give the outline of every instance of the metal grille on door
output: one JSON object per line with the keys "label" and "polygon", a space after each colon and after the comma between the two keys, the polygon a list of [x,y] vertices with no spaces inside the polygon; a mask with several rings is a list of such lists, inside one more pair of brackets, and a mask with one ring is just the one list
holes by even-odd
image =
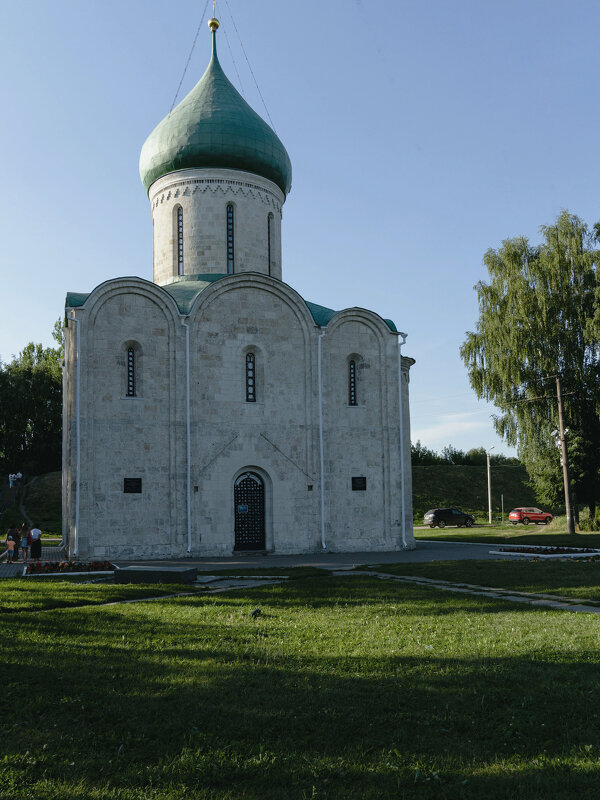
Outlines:
{"label": "metal grille on door", "polygon": [[243,474],[236,480],[234,490],[235,516],[235,550],[265,550],[265,517],[264,484],[262,480],[258,475],[249,472]]}

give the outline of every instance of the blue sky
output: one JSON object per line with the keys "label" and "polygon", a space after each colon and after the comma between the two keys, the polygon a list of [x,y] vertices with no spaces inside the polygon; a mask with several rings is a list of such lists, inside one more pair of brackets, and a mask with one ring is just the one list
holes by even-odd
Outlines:
{"label": "blue sky", "polygon": [[[474,283],[486,277],[481,258],[486,250],[517,234],[538,240],[538,229],[567,208],[591,224],[600,219],[597,157],[599,124],[598,87],[600,4],[585,0],[438,0],[403,2],[399,0],[324,0],[320,3],[218,0],[220,60],[227,74],[261,116],[268,118],[238,39],[238,31],[275,128],[290,154],[294,173],[292,190],[283,211],[283,278],[310,301],[338,309],[358,305],[375,310],[409,334],[404,353],[417,359],[411,375],[412,437],[437,450],[449,443],[464,449],[480,446],[511,452],[493,433],[490,407],[474,398],[457,349],[478,318]],[[152,229],[149,205],[138,175],[138,155],[145,138],[172,106],[205,2],[136,0],[83,3],[79,0],[31,0],[6,6],[0,28],[0,69],[3,76],[3,123],[0,128],[3,186],[0,202],[2,224],[0,358],[6,362],[30,340],[51,344],[52,323],[62,312],[66,291],[87,291],[108,278],[124,275],[152,276]],[[210,35],[204,21],[178,100],[199,80],[209,59]]]}

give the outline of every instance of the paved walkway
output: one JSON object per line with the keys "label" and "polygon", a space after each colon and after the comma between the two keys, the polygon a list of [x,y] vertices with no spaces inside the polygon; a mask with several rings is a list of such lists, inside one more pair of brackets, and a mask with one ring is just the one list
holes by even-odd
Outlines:
{"label": "paved walkway", "polygon": [[282,567],[302,567],[309,566],[326,569],[374,564],[405,563],[418,563],[441,560],[498,559],[503,559],[502,555],[488,553],[493,546],[485,543],[480,544],[418,540],[416,550],[383,552],[337,553],[316,553],[300,555],[288,555],[270,554],[266,555],[238,554],[224,557],[188,558],[165,561],[115,561],[120,566],[140,564],[165,564],[192,565],[204,571],[232,568],[239,569],[247,568],[251,569],[260,568],[266,570]]}
{"label": "paved walkway", "polygon": [[[22,575],[24,563],[20,560],[13,564],[6,563],[6,551],[0,553],[0,578],[14,577]],[[41,552],[41,557],[39,560],[44,562],[48,561],[53,562],[64,560],[64,553],[56,547],[43,546]]]}

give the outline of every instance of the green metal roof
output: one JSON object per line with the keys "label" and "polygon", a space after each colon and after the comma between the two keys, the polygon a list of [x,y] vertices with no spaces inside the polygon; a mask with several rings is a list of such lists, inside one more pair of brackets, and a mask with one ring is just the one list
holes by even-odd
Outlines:
{"label": "green metal roof", "polygon": [[287,195],[291,187],[292,170],[289,156],[277,135],[246,102],[224,74],[217,57],[215,32],[213,35],[213,48],[211,61],[199,82],[172,112],[160,122],[143,145],[140,158],[140,176],[146,189],[159,178],[174,171],[190,168],[218,167],[247,171],[271,180]]}
{"label": "green metal roof", "polygon": [[[159,287],[167,292],[176,302],[179,312],[183,315],[189,314],[197,296],[212,283],[216,281],[230,276],[223,274],[196,274],[176,277],[169,283]],[[304,301],[310,312],[316,325],[320,327],[326,327],[331,320],[340,312],[310,302]],[[66,308],[72,308],[83,306],[89,294],[69,292],[66,298]],[[386,319],[384,321],[393,332],[398,332],[393,320]],[[241,276],[253,273],[237,273]]]}
{"label": "green metal roof", "polygon": [[65,306],[68,308],[73,308],[82,306],[85,302],[90,293],[68,292],[66,297]]}
{"label": "green metal roof", "polygon": [[198,274],[196,275],[182,276],[174,278],[172,282],[161,287],[174,299],[177,304],[180,313],[186,315],[190,313],[193,304],[198,295],[213,282],[228,276],[225,274]]}

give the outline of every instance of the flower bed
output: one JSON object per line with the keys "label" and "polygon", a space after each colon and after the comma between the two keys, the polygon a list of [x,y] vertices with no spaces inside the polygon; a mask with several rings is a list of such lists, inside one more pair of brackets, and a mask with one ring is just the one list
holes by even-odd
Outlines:
{"label": "flower bed", "polygon": [[588,553],[600,555],[599,549],[552,546],[535,546],[517,545],[515,546],[502,546],[498,548],[501,552],[515,552],[546,555],[557,555],[561,554],[570,555],[581,553]]}
{"label": "flower bed", "polygon": [[538,546],[514,545],[512,546],[502,546],[489,551],[490,554],[511,557],[518,557],[525,558],[530,557],[540,559],[600,559],[600,550],[589,548],[579,548],[563,546]]}
{"label": "flower bed", "polygon": [[25,574],[29,575],[34,574],[94,572],[92,571],[111,571],[115,568],[109,561],[93,561],[89,562],[77,561],[45,562],[38,561],[29,563]]}

